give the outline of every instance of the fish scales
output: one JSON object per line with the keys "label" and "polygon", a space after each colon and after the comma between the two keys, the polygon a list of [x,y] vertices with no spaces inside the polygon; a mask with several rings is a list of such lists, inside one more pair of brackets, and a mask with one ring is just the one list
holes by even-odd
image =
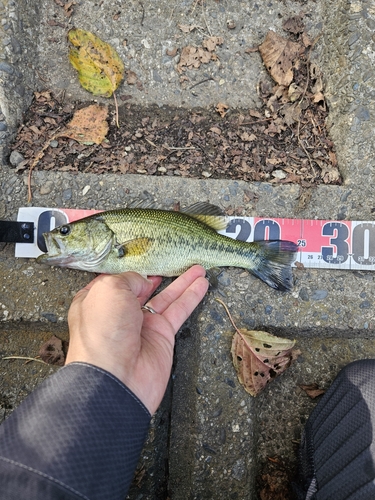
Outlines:
{"label": "fish scales", "polygon": [[219,228],[225,227],[225,221],[218,208],[208,204],[200,203],[185,212],[152,209],[130,208],[102,212],[59,227],[44,235],[48,253],[38,257],[38,262],[94,272],[112,274],[131,270],[146,275],[177,276],[195,264],[200,264],[206,269],[231,266],[245,268],[274,288],[281,290],[289,290],[292,285],[291,263],[293,262],[297,248],[296,243],[285,241],[264,241],[248,243],[232,239],[217,232]]}
{"label": "fish scales", "polygon": [[[249,252],[255,253],[250,245],[221,235],[208,226],[204,225],[199,221],[183,213],[146,209],[126,209],[118,211],[110,211],[103,216],[103,220],[114,233],[119,242],[132,240],[138,238],[148,238],[152,241],[149,251],[135,255],[128,255],[124,262],[117,258],[111,265],[116,267],[115,273],[130,269],[149,275],[156,274],[167,276],[174,276],[179,275],[194,264],[200,264],[207,269],[214,267],[232,266],[237,267],[249,267]],[[108,268],[103,272],[111,272]]]}

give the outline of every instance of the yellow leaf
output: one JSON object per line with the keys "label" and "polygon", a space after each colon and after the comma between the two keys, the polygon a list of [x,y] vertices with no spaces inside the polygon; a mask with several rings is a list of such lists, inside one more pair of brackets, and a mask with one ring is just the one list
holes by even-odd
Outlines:
{"label": "yellow leaf", "polygon": [[95,104],[79,110],[75,112],[72,120],[67,124],[67,128],[59,133],[58,136],[69,137],[81,143],[94,143],[99,144],[104,140],[109,128],[106,119],[108,115],[108,110],[106,106],[102,106]]}
{"label": "yellow leaf", "polygon": [[69,59],[72,65],[78,72],[79,81],[83,88],[96,95],[100,95],[106,97],[111,97],[113,93],[118,87],[122,80],[124,73],[124,66],[115,49],[92,33],[79,29],[73,29],[68,32],[68,39],[73,46],[70,50]]}

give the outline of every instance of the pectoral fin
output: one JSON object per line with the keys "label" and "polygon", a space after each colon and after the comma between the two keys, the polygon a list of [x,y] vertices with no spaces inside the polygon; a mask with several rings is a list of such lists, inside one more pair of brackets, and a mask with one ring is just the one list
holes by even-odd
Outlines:
{"label": "pectoral fin", "polygon": [[140,256],[147,252],[151,246],[152,240],[149,238],[143,237],[145,238],[137,238],[117,245],[116,247],[118,251],[118,257],[120,258],[128,256]]}

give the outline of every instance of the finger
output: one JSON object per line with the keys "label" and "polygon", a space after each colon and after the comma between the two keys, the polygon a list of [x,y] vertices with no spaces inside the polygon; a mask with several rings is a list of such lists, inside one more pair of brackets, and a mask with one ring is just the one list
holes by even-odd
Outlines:
{"label": "finger", "polygon": [[179,298],[190,285],[197,279],[205,276],[206,272],[203,266],[195,265],[180,276],[167,287],[149,301],[147,305],[153,308],[157,313],[162,314],[175,300]]}
{"label": "finger", "polygon": [[176,332],[191,314],[203,298],[207,291],[209,284],[207,280],[202,277],[198,277],[175,301],[171,303],[163,313],[164,318],[170,323],[174,331]]}
{"label": "finger", "polygon": [[149,292],[140,296],[138,296],[138,299],[141,305],[144,305],[160,284],[162,280],[162,277],[158,276],[151,276],[153,277],[148,277],[148,280],[152,282],[152,287]]}

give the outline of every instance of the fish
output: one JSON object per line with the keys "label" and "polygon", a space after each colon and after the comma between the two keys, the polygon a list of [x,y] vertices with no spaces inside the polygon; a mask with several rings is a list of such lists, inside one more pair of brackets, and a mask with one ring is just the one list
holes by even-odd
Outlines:
{"label": "fish", "polygon": [[228,220],[220,208],[205,202],[200,202],[180,211],[175,211],[151,208],[127,208],[111,210],[97,213],[70,223],[64,224],[43,235],[48,252],[36,258],[39,263],[99,273],[115,274],[127,271],[133,271],[146,276],[158,275],[167,277],[178,276],[195,264],[199,264],[207,270],[224,267],[233,267],[244,268],[273,288],[282,291],[290,291],[293,285],[292,265],[298,248],[295,242],[282,240],[268,240],[252,242],[244,242],[230,238],[217,232],[227,226]]}

